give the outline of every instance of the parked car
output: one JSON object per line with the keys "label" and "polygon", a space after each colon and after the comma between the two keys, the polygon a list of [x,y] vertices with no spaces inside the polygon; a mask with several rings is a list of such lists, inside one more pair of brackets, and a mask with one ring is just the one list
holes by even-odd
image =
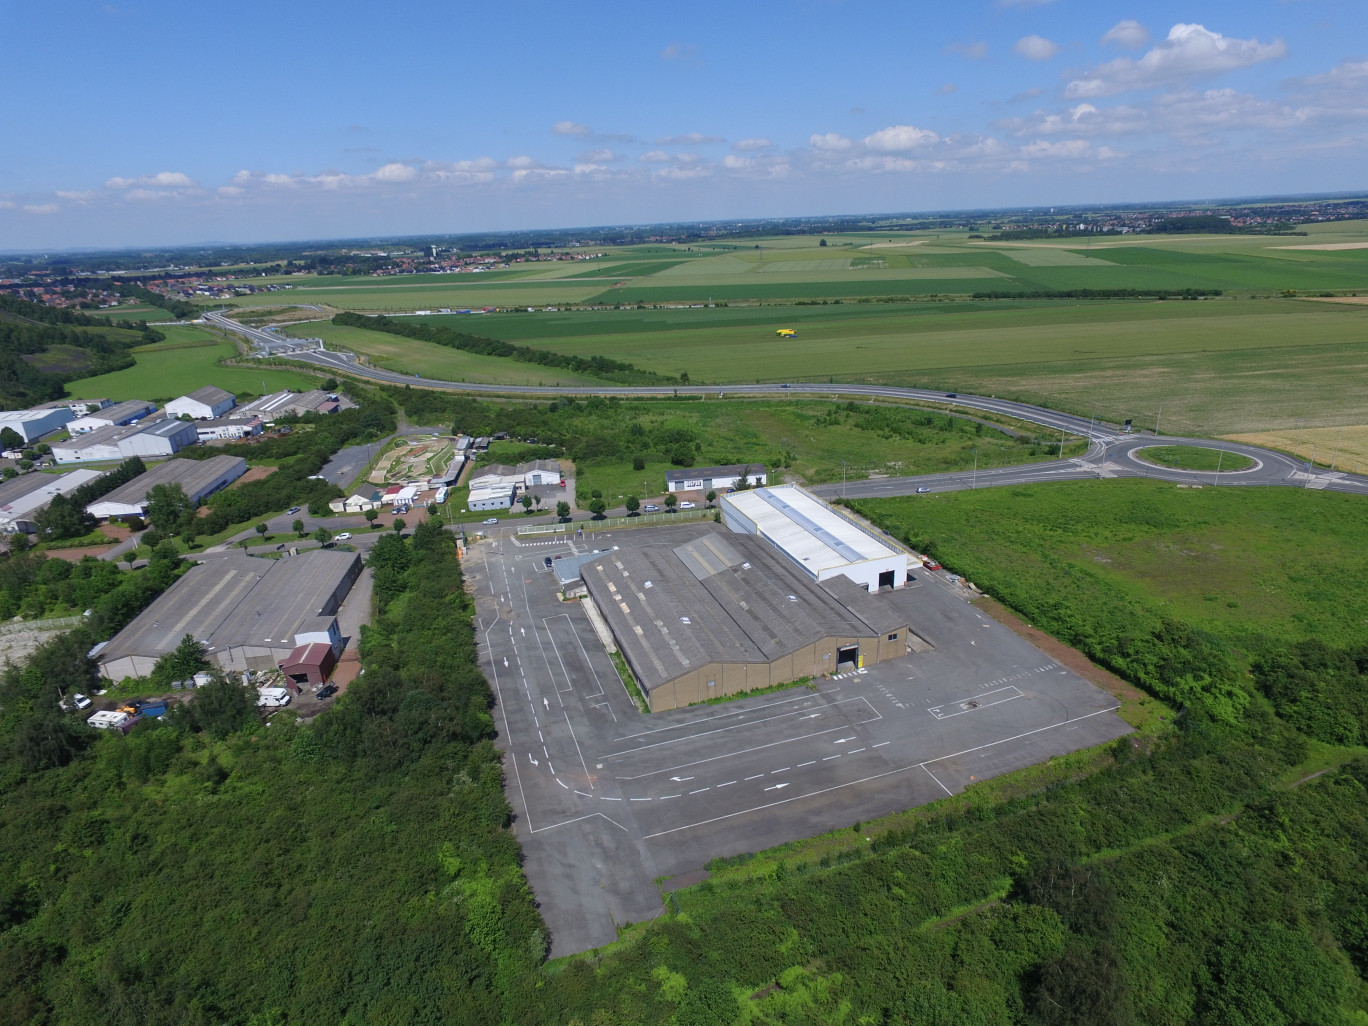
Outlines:
{"label": "parked car", "polygon": [[338,692],[339,688],[336,684],[329,683],[325,685],[316,693],[316,697],[321,700],[325,700],[331,697]]}
{"label": "parked car", "polygon": [[937,561],[930,557],[924,557],[922,562],[925,569],[933,571],[942,569],[942,566]]}
{"label": "parked car", "polygon": [[342,532],[335,536],[334,541],[345,541],[350,540],[352,536],[350,532]]}
{"label": "parked car", "polygon": [[696,508],[696,504],[692,502],[687,501],[679,503],[681,509],[692,509]]}
{"label": "parked car", "polygon": [[77,693],[72,696],[72,702],[77,710],[83,710],[87,708],[92,704],[92,700],[84,694]]}
{"label": "parked car", "polygon": [[643,507],[645,512],[655,512],[659,511],[659,506],[654,504],[648,504]]}
{"label": "parked car", "polygon": [[291,696],[287,689],[279,687],[265,687],[259,689],[256,705],[261,708],[281,708],[291,703]]}
{"label": "parked car", "polygon": [[931,488],[926,486],[921,486],[916,489],[917,494],[929,493],[931,490]]}
{"label": "parked car", "polygon": [[484,524],[489,525],[499,523],[498,518],[494,517],[495,518],[489,518],[483,521]]}
{"label": "parked car", "polygon": [[286,511],[286,515],[294,515],[300,511],[301,507],[297,506],[292,506]]}
{"label": "parked car", "polygon": [[544,556],[544,566],[549,569],[553,566],[553,557],[549,556]]}

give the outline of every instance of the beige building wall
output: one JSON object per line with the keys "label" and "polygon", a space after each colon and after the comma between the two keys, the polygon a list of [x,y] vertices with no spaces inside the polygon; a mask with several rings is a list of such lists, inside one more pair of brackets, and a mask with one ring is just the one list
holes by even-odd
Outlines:
{"label": "beige building wall", "polygon": [[713,698],[776,685],[806,677],[820,677],[835,673],[839,648],[858,644],[864,667],[906,655],[909,628],[904,625],[882,637],[828,637],[783,656],[770,663],[712,663],[688,672],[649,692],[650,711],[661,711],[683,707]]}

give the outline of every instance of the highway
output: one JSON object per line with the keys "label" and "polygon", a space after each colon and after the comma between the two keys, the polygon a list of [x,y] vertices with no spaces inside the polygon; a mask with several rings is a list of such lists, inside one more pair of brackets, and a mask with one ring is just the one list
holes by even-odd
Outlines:
{"label": "highway", "polygon": [[[1002,468],[912,477],[890,477],[814,486],[811,490],[827,499],[915,495],[920,488],[935,492],[1066,480],[1142,477],[1194,485],[1299,487],[1368,495],[1368,476],[1314,468],[1283,453],[1253,446],[1205,439],[1125,433],[1114,425],[1029,404],[996,398],[897,386],[839,383],[773,383],[712,386],[523,386],[458,382],[416,377],[360,364],[353,354],[314,348],[306,340],[286,339],[271,332],[244,326],[216,312],[205,315],[213,325],[239,334],[270,355],[281,356],[332,371],[388,384],[494,395],[576,396],[580,395],[627,396],[693,395],[792,398],[815,395],[834,399],[879,398],[937,403],[954,410],[987,412],[1023,420],[1048,429],[1087,438],[1090,448],[1080,457]],[[1159,445],[1215,448],[1252,458],[1254,465],[1242,471],[1214,473],[1157,467],[1140,459],[1136,450]]]}

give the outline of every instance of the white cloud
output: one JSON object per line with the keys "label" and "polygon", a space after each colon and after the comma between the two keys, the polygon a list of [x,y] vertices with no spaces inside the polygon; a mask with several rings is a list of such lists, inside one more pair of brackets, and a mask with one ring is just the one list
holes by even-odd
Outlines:
{"label": "white cloud", "polygon": [[937,89],[937,94],[943,96],[952,94],[956,92],[958,87],[955,83],[946,83]]}
{"label": "white cloud", "polygon": [[395,162],[386,164],[373,173],[370,177],[375,181],[390,183],[402,183],[414,181],[419,175],[418,169],[402,163]]}
{"label": "white cloud", "polygon": [[726,141],[721,138],[696,132],[681,135],[658,138],[654,140],[657,145],[684,145],[689,146],[719,143]]}
{"label": "white cloud", "polygon": [[639,162],[646,163],[667,163],[670,159],[669,154],[661,150],[653,150],[642,154],[638,158]]}
{"label": "white cloud", "polygon": [[508,168],[516,170],[529,170],[541,167],[540,163],[531,157],[526,155],[519,155],[506,159],[505,164]]}
{"label": "white cloud", "polygon": [[940,137],[935,132],[908,125],[898,125],[885,128],[864,138],[865,145],[871,149],[888,152],[897,152],[910,150],[938,142]]}
{"label": "white cloud", "polygon": [[773,144],[769,139],[763,138],[748,138],[737,141],[732,145],[732,149],[741,152],[751,152],[763,150],[771,148]]}
{"label": "white cloud", "polygon": [[1225,37],[1200,25],[1179,23],[1171,29],[1167,38],[1138,59],[1119,58],[1092,69],[1068,84],[1064,95],[1073,98],[1089,98],[1160,86],[1192,76],[1216,74],[1283,57],[1288,50],[1280,39],[1266,45],[1255,39],[1242,40]]}
{"label": "white cloud", "polygon": [[1091,150],[1091,144],[1086,140],[1075,139],[1056,142],[1038,140],[1020,147],[1020,151],[1023,156],[1030,158],[1065,159],[1075,159],[1088,155]]}
{"label": "white cloud", "polygon": [[602,164],[614,162],[620,160],[620,156],[610,149],[606,148],[601,148],[583,151],[575,158],[582,164]]}
{"label": "white cloud", "polygon": [[1147,44],[1151,38],[1147,29],[1137,21],[1130,19],[1125,19],[1117,23],[1102,36],[1100,41],[1102,45],[1114,45],[1127,49],[1137,49]]}
{"label": "white cloud", "polygon": [[45,203],[43,204],[36,204],[24,205],[22,208],[24,212],[37,215],[48,215],[58,213],[61,209],[59,205],[54,203]]}
{"label": "white cloud", "polygon": [[670,180],[689,180],[711,176],[711,169],[705,166],[677,167],[663,167],[655,172],[655,177]]}
{"label": "white cloud", "polygon": [[824,134],[813,134],[810,138],[809,143],[812,148],[820,151],[835,152],[848,150],[854,145],[853,141],[836,133],[829,132]]}
{"label": "white cloud", "polygon": [[697,58],[700,52],[698,47],[692,44],[672,43],[662,50],[660,54],[661,59],[672,61],[679,60],[692,60]]}
{"label": "white cloud", "polygon": [[1052,59],[1059,51],[1060,47],[1055,43],[1041,36],[1032,34],[1021,38],[1013,46],[1013,50],[1020,55],[1034,61],[1042,61]]}
{"label": "white cloud", "polygon": [[1315,86],[1328,85],[1334,86],[1349,85],[1358,86],[1364,83],[1368,83],[1368,60],[1360,61],[1345,61],[1326,73],[1301,79],[1298,84]]}
{"label": "white cloud", "polygon": [[725,168],[736,170],[745,169],[754,166],[755,162],[754,158],[744,157],[733,154],[728,154],[723,157],[722,163]]}
{"label": "white cloud", "polygon": [[92,199],[98,195],[97,190],[68,191],[58,190],[54,194],[60,199],[75,202],[86,202]]}
{"label": "white cloud", "polygon": [[592,135],[592,131],[589,126],[571,121],[563,120],[555,123],[552,127],[552,132],[557,135],[568,136],[587,136]]}
{"label": "white cloud", "polygon": [[988,53],[988,47],[986,42],[981,41],[970,44],[960,43],[951,43],[944,48],[945,52],[954,54],[971,59],[981,59],[986,57]]}
{"label": "white cloud", "polygon": [[19,204],[7,199],[0,199],[0,209],[16,209]]}
{"label": "white cloud", "polygon": [[226,197],[234,197],[244,194],[246,190],[242,187],[229,185],[230,186],[221,186],[215,191],[219,196]]}
{"label": "white cloud", "polygon": [[179,172],[161,172],[159,173],[130,178],[126,177],[114,177],[109,179],[104,183],[106,188],[117,189],[146,188],[150,187],[165,188],[191,188],[195,186],[194,182],[189,176]]}

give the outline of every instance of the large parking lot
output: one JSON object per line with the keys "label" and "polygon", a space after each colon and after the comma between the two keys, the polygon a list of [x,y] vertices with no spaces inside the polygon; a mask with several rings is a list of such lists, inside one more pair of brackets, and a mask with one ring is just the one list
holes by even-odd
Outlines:
{"label": "large parking lot", "polygon": [[[465,564],[477,597],[482,664],[495,688],[509,794],[530,880],[552,934],[553,956],[575,953],[614,940],[619,924],[652,918],[662,904],[656,878],[696,876],[712,857],[754,851],[929,802],[984,779],[1121,736],[1131,730],[1114,712],[1118,702],[970,605],[962,591],[939,574],[917,574],[908,587],[890,595],[933,648],[863,670],[766,696],[649,715],[637,712],[580,603],[558,601],[556,577],[545,568],[543,557],[570,554],[570,542],[521,542],[509,533],[474,546]],[[681,541],[717,527],[708,524],[599,533],[576,542],[581,553],[669,532]]]}

